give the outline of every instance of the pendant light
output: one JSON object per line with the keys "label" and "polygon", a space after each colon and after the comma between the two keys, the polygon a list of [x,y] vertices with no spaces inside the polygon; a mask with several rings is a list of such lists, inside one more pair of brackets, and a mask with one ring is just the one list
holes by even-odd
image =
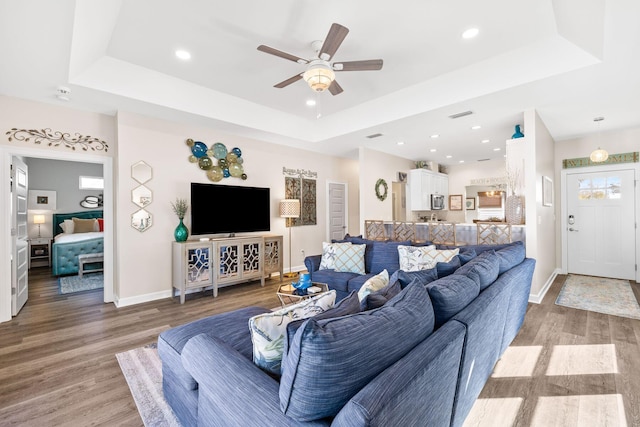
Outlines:
{"label": "pendant light", "polygon": [[[590,160],[595,163],[599,163],[603,162],[607,160],[609,155],[607,151],[598,146],[599,147],[590,154]],[[599,145],[601,142],[601,133],[600,124],[604,119],[604,117],[597,117],[592,120],[597,123],[598,127],[598,139]]]}

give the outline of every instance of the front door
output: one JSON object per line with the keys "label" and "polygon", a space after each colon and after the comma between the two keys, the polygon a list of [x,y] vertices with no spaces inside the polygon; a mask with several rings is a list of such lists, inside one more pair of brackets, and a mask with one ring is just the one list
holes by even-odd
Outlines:
{"label": "front door", "polygon": [[343,183],[329,183],[329,231],[330,239],[340,240],[344,238],[346,231],[346,185]]}
{"label": "front door", "polygon": [[634,187],[635,171],[631,170],[607,170],[584,173],[568,173],[566,182],[567,230],[567,269],[569,273],[625,279],[635,279],[635,194]]}
{"label": "front door", "polygon": [[15,157],[12,157],[12,237],[13,241],[12,268],[12,316],[16,316],[26,302],[28,297],[28,246],[27,213],[28,179],[27,166],[22,161]]}

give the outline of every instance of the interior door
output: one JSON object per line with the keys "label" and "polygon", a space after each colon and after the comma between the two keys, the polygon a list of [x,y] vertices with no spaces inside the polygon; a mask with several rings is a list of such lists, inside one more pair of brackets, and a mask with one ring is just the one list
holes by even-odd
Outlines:
{"label": "interior door", "polygon": [[27,219],[28,173],[26,164],[16,157],[12,157],[12,234],[13,243],[12,266],[12,316],[16,316],[26,302],[28,297],[28,242]]}
{"label": "interior door", "polygon": [[635,197],[634,184],[635,174],[634,170],[605,170],[596,172],[567,174],[566,186],[567,208],[567,267],[569,273],[625,279],[635,279]]}
{"label": "interior door", "polygon": [[346,185],[343,183],[329,183],[329,231],[330,239],[334,239],[338,240],[343,239],[346,233]]}

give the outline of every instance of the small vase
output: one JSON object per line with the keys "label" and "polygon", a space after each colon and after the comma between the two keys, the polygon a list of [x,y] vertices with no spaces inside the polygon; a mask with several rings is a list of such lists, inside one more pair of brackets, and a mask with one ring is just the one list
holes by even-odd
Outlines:
{"label": "small vase", "polygon": [[512,139],[520,138],[524,137],[524,134],[521,132],[520,125],[516,125],[515,128],[515,132],[512,136]]}
{"label": "small vase", "polygon": [[523,201],[521,197],[514,194],[507,196],[506,201],[505,211],[506,223],[514,225],[518,225],[523,223],[523,218],[524,212],[523,205]]}
{"label": "small vase", "polygon": [[174,232],[174,235],[176,242],[183,242],[187,240],[189,233],[188,228],[184,225],[182,217],[181,219],[180,217],[180,221]]}

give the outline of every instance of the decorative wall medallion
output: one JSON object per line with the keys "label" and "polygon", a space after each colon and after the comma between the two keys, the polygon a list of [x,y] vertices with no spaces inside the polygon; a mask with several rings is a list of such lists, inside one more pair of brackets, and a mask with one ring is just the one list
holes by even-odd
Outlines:
{"label": "decorative wall medallion", "polygon": [[53,131],[49,128],[39,130],[35,129],[20,129],[14,128],[6,132],[9,141],[23,141],[28,142],[32,141],[36,144],[42,144],[43,141],[48,141],[48,146],[56,147],[62,145],[75,151],[77,146],[81,147],[85,151],[91,150],[94,151],[108,151],[108,145],[106,142],[94,137],[86,136],[76,133],[74,138],[70,133],[57,131]]}
{"label": "decorative wall medallion", "polygon": [[224,178],[235,177],[246,180],[248,175],[244,174],[242,152],[238,147],[228,150],[226,146],[219,142],[214,143],[212,147],[208,149],[207,145],[200,141],[195,141],[190,138],[186,140],[186,144],[190,147],[192,154],[189,158],[190,163],[197,163],[199,168],[205,171],[207,176],[211,181],[218,182]]}

